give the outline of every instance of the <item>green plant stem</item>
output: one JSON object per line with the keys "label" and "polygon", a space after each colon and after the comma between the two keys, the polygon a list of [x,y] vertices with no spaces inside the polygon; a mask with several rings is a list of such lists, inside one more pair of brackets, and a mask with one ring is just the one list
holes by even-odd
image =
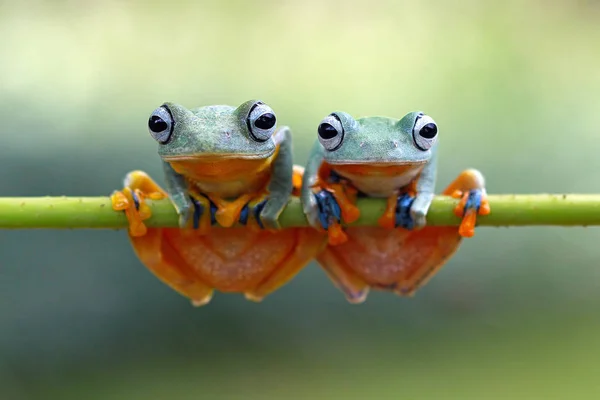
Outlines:
{"label": "green plant stem", "polygon": [[[59,229],[64,228],[121,229],[129,226],[124,213],[112,210],[109,197],[10,197],[0,199],[0,229]],[[478,226],[527,226],[544,225],[567,226],[587,226],[600,225],[600,195],[578,195],[574,194],[562,195],[537,194],[533,195],[490,195],[489,200],[492,211],[490,215],[478,217]],[[461,220],[453,214],[453,209],[459,200],[443,196],[437,196],[432,203],[427,219],[429,226],[457,226]],[[146,221],[148,227],[176,227],[178,218],[174,209],[168,200],[148,201],[152,211],[152,217]],[[359,199],[357,204],[361,211],[361,218],[351,225],[361,226],[376,225],[377,220],[384,210],[386,203],[386,199]],[[299,202],[295,197],[290,202],[279,219],[283,227],[308,226]]]}

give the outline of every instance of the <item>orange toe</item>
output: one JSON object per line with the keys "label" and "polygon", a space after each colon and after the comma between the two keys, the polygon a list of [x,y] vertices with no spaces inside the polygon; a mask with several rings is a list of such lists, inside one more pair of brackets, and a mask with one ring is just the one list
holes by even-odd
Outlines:
{"label": "orange toe", "polygon": [[468,201],[469,196],[468,192],[461,195],[461,199],[457,205],[454,209],[454,214],[459,217],[463,217],[465,210],[466,205]]}
{"label": "orange toe", "polygon": [[147,229],[145,225],[139,215],[137,211],[133,206],[125,211],[127,218],[129,222],[129,231],[131,235],[136,237],[139,236],[143,236],[147,233]]}
{"label": "orange toe", "polygon": [[459,234],[463,237],[471,237],[475,235],[476,215],[477,215],[474,209],[467,210],[463,219],[459,227]]}
{"label": "orange toe", "polygon": [[158,192],[153,192],[148,194],[147,193],[147,197],[152,200],[159,200],[163,199],[167,197],[164,193]]}
{"label": "orange toe", "polygon": [[344,243],[348,240],[347,236],[343,230],[342,226],[338,223],[332,223],[327,230],[328,234],[328,243],[331,245],[338,245]]}
{"label": "orange toe", "polygon": [[391,229],[395,228],[395,215],[391,215],[391,214],[386,212],[385,214],[381,216],[378,220],[378,225],[382,227],[387,229]]}
{"label": "orange toe", "polygon": [[385,211],[382,215],[378,220],[378,225],[384,228],[389,229],[394,229],[395,227],[396,218],[397,194],[392,196],[388,197]]}
{"label": "orange toe", "polygon": [[215,217],[217,221],[221,226],[226,227],[231,227],[237,220],[236,216],[231,212],[228,210],[219,209],[215,214]]}
{"label": "orange toe", "polygon": [[481,205],[479,209],[479,215],[488,215],[491,213],[491,209],[488,200],[484,198],[481,203]]}
{"label": "orange toe", "polygon": [[462,198],[463,196],[463,191],[459,190],[454,190],[450,195],[451,197],[456,198]]}
{"label": "orange toe", "polygon": [[125,210],[129,207],[130,203],[128,199],[124,193],[120,191],[116,191],[110,196],[113,210],[117,211],[121,211]]}
{"label": "orange toe", "polygon": [[345,223],[352,223],[354,222],[359,218],[360,214],[360,210],[355,205],[351,204],[346,204],[341,210],[342,217]]}

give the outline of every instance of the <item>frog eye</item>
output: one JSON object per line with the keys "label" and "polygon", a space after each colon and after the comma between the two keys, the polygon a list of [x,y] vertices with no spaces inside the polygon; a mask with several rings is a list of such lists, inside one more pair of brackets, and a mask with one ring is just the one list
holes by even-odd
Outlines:
{"label": "frog eye", "polygon": [[257,102],[251,108],[247,118],[247,124],[251,137],[258,142],[266,142],[272,135],[276,126],[276,117],[274,111],[267,105],[261,102]]}
{"label": "frog eye", "polygon": [[164,105],[154,110],[150,117],[148,121],[148,128],[150,133],[152,137],[160,143],[163,144],[167,143],[169,140],[173,131],[174,123],[170,110]]}
{"label": "frog eye", "polygon": [[430,117],[426,115],[422,115],[417,118],[413,130],[413,138],[416,145],[419,149],[425,151],[430,149],[435,143],[437,139],[438,129],[436,124],[434,120]]}
{"label": "frog eye", "polygon": [[334,151],[338,149],[341,145],[344,137],[344,129],[339,118],[336,114],[331,114],[323,119],[320,124],[318,128],[318,137],[320,142],[326,150],[330,151]]}

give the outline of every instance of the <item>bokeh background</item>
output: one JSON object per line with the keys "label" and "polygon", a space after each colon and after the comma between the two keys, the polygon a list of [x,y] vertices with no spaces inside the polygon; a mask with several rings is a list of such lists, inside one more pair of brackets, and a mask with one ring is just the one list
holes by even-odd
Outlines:
{"label": "bokeh background", "polygon": [[[434,117],[441,128],[439,190],[467,166],[485,172],[490,193],[600,193],[600,113],[600,3],[596,1],[503,1],[247,1],[197,2],[130,1],[0,1],[0,196],[108,195],[131,169],[143,169],[162,180],[156,145],[145,130],[149,112],[167,100],[191,107],[212,104],[238,104],[257,97],[274,107],[280,122],[293,126],[297,162],[304,163],[321,117],[339,109],[356,116],[381,115],[399,117],[416,108]],[[0,399],[364,399],[598,398],[600,394],[600,234],[597,228],[481,228],[435,278],[411,300],[375,291],[362,306],[350,306],[314,263],[260,305],[245,301],[242,296],[217,294],[209,306],[198,309],[155,279],[135,258],[124,231],[0,231]]]}

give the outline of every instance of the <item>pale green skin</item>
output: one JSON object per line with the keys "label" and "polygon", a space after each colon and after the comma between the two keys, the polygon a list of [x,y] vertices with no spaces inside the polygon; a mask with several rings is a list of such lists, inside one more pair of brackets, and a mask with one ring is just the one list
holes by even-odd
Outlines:
{"label": "pale green skin", "polygon": [[333,151],[327,151],[317,139],[312,149],[304,172],[301,199],[304,211],[310,224],[315,227],[320,228],[317,205],[311,188],[316,181],[319,168],[324,161],[335,167],[336,164],[378,164],[401,165],[425,161],[426,163],[418,179],[416,197],[411,207],[410,213],[417,229],[426,225],[426,216],[434,196],[437,164],[437,142],[428,150],[421,150],[414,143],[412,130],[420,112],[412,112],[406,115],[401,120],[384,117],[365,117],[356,120],[345,112],[335,112],[340,119],[345,132],[344,138],[340,147]]}
{"label": "pale green skin", "polygon": [[185,177],[175,172],[169,163],[169,157],[178,156],[201,157],[205,155],[217,155],[224,158],[247,159],[264,159],[269,157],[275,152],[277,145],[281,145],[279,151],[273,162],[271,178],[268,187],[269,197],[260,215],[265,228],[279,229],[278,217],[288,201],[293,188],[292,180],[293,168],[291,131],[288,127],[277,127],[271,138],[264,142],[258,142],[251,137],[246,122],[249,111],[256,101],[250,100],[236,108],[225,105],[207,106],[189,110],[180,105],[172,103],[164,103],[171,111],[175,124],[169,143],[159,145],[158,153],[163,161],[167,192],[179,215],[179,223],[181,227],[186,227],[193,212],[193,205],[189,197],[188,188]]}

